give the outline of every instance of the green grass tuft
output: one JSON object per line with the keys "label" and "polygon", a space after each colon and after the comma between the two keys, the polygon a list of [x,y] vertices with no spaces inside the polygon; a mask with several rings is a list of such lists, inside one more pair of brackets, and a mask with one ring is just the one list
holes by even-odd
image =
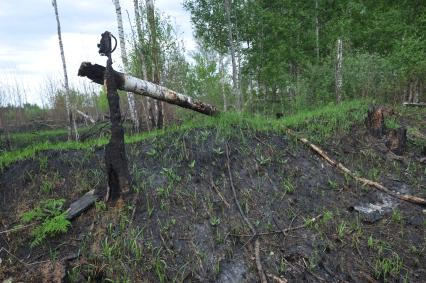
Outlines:
{"label": "green grass tuft", "polygon": [[71,223],[66,218],[66,212],[63,212],[62,208],[65,201],[64,199],[49,199],[41,202],[38,206],[31,210],[26,212],[21,215],[21,220],[23,223],[42,222],[37,227],[33,229],[31,233],[34,238],[30,246],[36,246],[42,243],[45,238],[61,233],[66,233]]}

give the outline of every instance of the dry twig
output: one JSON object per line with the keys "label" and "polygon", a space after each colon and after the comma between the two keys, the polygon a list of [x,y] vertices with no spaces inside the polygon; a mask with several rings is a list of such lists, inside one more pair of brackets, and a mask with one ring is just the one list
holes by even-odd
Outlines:
{"label": "dry twig", "polygon": [[221,199],[225,205],[229,208],[230,208],[230,205],[223,196],[220,191],[215,184],[213,180],[212,176],[210,176],[211,185],[212,187]]}
{"label": "dry twig", "polygon": [[252,232],[252,237],[256,237],[255,244],[255,254],[256,266],[259,274],[260,280],[263,283],[267,283],[266,277],[261,263],[260,254],[260,244],[259,240],[256,235],[258,235],[254,227],[250,222],[249,220],[245,215],[241,207],[237,197],[235,187],[233,181],[230,165],[229,148],[227,143],[225,143],[225,147],[227,160],[227,165],[230,182],[235,202],[242,217]]}
{"label": "dry twig", "polygon": [[275,282],[280,283],[287,283],[288,281],[287,279],[283,278],[281,278],[272,274],[268,273],[267,272],[267,276],[273,279]]}
{"label": "dry twig", "polygon": [[327,155],[320,147],[316,145],[311,143],[310,141],[305,138],[300,137],[296,135],[293,131],[287,129],[287,133],[311,148],[314,152],[321,156],[324,159],[331,165],[335,167],[344,173],[348,175],[365,185],[375,188],[396,198],[415,204],[426,205],[426,199],[420,197],[404,194],[398,193],[400,192],[395,192],[387,188],[381,184],[377,182],[361,177],[359,177],[342,164],[336,161]]}
{"label": "dry twig", "polygon": [[2,231],[0,231],[0,234],[5,234],[17,231],[33,226],[38,223],[30,223],[32,224],[22,226],[18,226],[8,230]]}

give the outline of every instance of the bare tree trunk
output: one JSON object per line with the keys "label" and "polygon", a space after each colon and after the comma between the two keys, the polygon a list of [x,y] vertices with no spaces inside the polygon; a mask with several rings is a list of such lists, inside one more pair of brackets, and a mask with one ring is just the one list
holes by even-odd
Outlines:
{"label": "bare tree trunk", "polygon": [[[139,0],[134,0],[134,10],[136,22],[137,30],[137,35],[139,43],[140,62],[142,71],[142,76],[144,80],[148,81],[148,75],[145,56],[143,52],[142,46],[144,38],[142,28],[142,20],[141,16],[142,10],[142,5],[139,5]],[[153,104],[152,99],[147,96],[146,101],[147,106],[145,111],[147,123],[147,128],[149,131],[152,127],[150,126],[156,123],[154,121]]]}
{"label": "bare tree trunk", "polygon": [[415,83],[415,88],[413,98],[413,103],[418,103],[419,101],[419,94],[421,86],[421,84],[418,78],[416,78]]}
{"label": "bare tree trunk", "polygon": [[221,89],[223,98],[224,111],[226,112],[228,107],[227,106],[227,99],[225,91],[225,75],[224,66],[223,59],[224,61],[223,55],[220,55],[219,64],[219,72],[221,77],[220,78]]}
{"label": "bare tree trunk", "polygon": [[[157,33],[155,19],[155,9],[153,0],[146,0],[148,23],[150,28],[151,42],[152,47],[153,69],[153,82],[156,84],[160,84],[161,79],[160,78],[160,68],[158,58],[160,53],[159,46],[157,40]],[[162,128],[164,123],[163,110],[163,106],[161,101],[155,101],[156,112],[157,116],[156,124],[157,128]]]}
{"label": "bare tree trunk", "polygon": [[233,36],[233,32],[231,18],[231,14],[230,10],[231,8],[230,1],[232,0],[224,0],[224,7],[226,19],[228,27],[228,42],[230,50],[231,55],[232,67],[233,89],[235,94],[237,97],[237,107],[238,111],[242,111],[242,100],[240,88],[238,82],[238,76],[237,65],[236,61],[235,48]]}
{"label": "bare tree trunk", "polygon": [[336,100],[339,104],[342,99],[342,84],[343,86],[342,73],[343,53],[343,43],[341,38],[340,37],[337,41],[337,56],[336,61],[335,84]]}
{"label": "bare tree trunk", "polygon": [[96,123],[94,119],[89,115],[77,109],[76,108],[76,113],[81,115],[85,120],[86,121],[86,125],[87,125],[87,121],[90,121],[90,123],[94,124]]}
{"label": "bare tree trunk", "polygon": [[315,24],[316,30],[315,28],[316,40],[316,50],[317,62],[319,63],[320,58],[319,43],[319,6],[318,1],[320,0],[315,0],[315,8],[316,12],[315,19]]}
{"label": "bare tree trunk", "polygon": [[410,80],[408,87],[408,102],[413,102],[413,82]]}
{"label": "bare tree trunk", "polygon": [[58,8],[56,0],[52,0],[52,4],[54,8],[56,18],[57,26],[58,38],[61,56],[63,68],[64,75],[65,95],[65,104],[67,115],[68,140],[71,140],[73,135],[75,140],[78,141],[79,137],[78,133],[75,119],[74,114],[71,108],[70,101],[70,91],[69,87],[67,71],[64,51],[61,33],[61,29],[59,17]]}
{"label": "bare tree trunk", "polygon": [[[116,11],[118,30],[119,36],[119,40],[121,52],[121,57],[126,73],[128,70],[128,61],[126,51],[124,35],[122,17],[121,8],[119,0],[114,0],[115,9]],[[136,103],[134,95],[130,92],[127,93],[127,94],[129,110],[130,112],[131,119],[134,125],[135,130],[138,131],[140,127],[139,122],[138,115],[136,107]]]}
{"label": "bare tree trunk", "polygon": [[244,102],[243,90],[242,89],[242,81],[241,62],[242,58],[241,57],[242,55],[240,47],[240,39],[238,29],[238,25],[237,16],[236,18],[235,31],[236,39],[236,43],[235,47],[237,63],[238,89],[238,93],[240,108],[240,112],[243,108]]}

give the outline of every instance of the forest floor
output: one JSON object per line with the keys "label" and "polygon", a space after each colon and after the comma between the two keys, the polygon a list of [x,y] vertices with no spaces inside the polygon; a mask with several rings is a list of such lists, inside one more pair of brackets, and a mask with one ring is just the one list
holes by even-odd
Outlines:
{"label": "forest floor", "polygon": [[[105,192],[104,146],[95,146],[84,149],[46,150],[34,153],[31,157],[3,164],[0,176],[0,282],[74,282],[259,282],[259,262],[268,282],[424,282],[426,275],[426,207],[402,201],[358,182],[331,166],[307,147],[285,132],[288,127],[316,143],[331,156],[359,175],[378,182],[396,192],[426,197],[426,166],[423,159],[426,155],[426,110],[396,108],[396,113],[386,119],[389,128],[403,126],[408,129],[408,146],[401,159],[389,154],[384,140],[369,136],[363,123],[368,104],[354,103],[341,108],[332,107],[287,118],[264,122],[262,118],[251,119],[228,115],[200,126],[190,126],[163,131],[128,143],[126,147],[134,190],[114,205],[101,201],[73,221],[66,232],[35,241],[38,229],[52,211],[61,210],[90,190]],[[43,215],[31,222],[23,223],[23,216],[40,207]],[[61,199],[54,205],[45,205]]]}

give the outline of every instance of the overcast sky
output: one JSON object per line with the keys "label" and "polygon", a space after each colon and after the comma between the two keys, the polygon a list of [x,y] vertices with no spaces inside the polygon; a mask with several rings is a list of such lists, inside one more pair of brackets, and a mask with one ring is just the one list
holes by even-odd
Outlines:
{"label": "overcast sky", "polygon": [[[50,0],[0,0],[0,88],[4,89],[16,81],[25,83],[27,101],[31,103],[40,103],[42,94],[40,90],[48,78],[63,78],[61,59],[57,35],[57,29],[54,11]],[[105,65],[105,57],[100,57],[96,45],[99,41],[101,33],[107,30],[117,35],[116,15],[112,0],[57,0],[61,25],[66,60],[70,82],[73,86],[77,86],[80,80],[77,76],[77,71],[82,61],[88,61]],[[182,1],[170,0],[154,0],[155,5],[163,13],[170,16],[172,21],[184,42],[187,51],[193,50],[195,46],[193,39],[189,13],[182,8]],[[125,28],[125,34],[130,34],[129,22],[126,10],[128,11],[133,22],[133,0],[120,0]],[[115,53],[114,61],[117,68],[121,65],[119,49]]]}

